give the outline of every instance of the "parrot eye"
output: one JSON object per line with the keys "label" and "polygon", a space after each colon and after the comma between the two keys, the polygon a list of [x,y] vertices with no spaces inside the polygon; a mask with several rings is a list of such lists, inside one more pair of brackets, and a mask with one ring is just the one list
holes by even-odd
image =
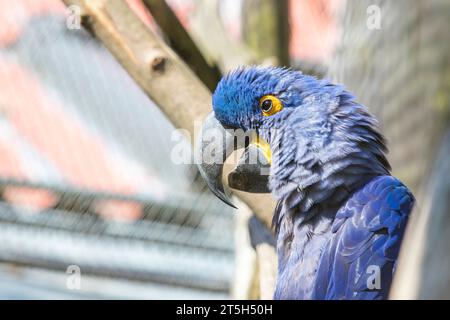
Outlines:
{"label": "parrot eye", "polygon": [[281,101],[276,97],[272,95],[264,95],[259,101],[259,106],[264,116],[269,116],[273,115],[277,113],[283,109],[283,105]]}
{"label": "parrot eye", "polygon": [[273,105],[271,100],[269,99],[267,99],[263,101],[261,105],[261,109],[265,112],[269,112]]}

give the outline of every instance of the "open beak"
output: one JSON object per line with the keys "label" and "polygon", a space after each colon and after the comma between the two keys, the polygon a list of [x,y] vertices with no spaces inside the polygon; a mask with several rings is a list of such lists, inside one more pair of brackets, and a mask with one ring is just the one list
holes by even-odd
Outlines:
{"label": "open beak", "polygon": [[203,123],[199,141],[197,141],[195,153],[196,157],[196,163],[203,178],[212,192],[221,200],[232,207],[236,208],[224,191],[222,180],[224,161],[236,150],[242,148],[246,148],[236,168],[228,175],[228,180],[230,187],[243,191],[263,193],[268,191],[267,184],[268,174],[270,166],[270,150],[267,143],[262,143],[263,140],[258,137],[255,132],[241,132],[244,136],[236,134],[233,129],[225,129],[219,121],[215,118],[214,113],[210,113],[206,118]]}

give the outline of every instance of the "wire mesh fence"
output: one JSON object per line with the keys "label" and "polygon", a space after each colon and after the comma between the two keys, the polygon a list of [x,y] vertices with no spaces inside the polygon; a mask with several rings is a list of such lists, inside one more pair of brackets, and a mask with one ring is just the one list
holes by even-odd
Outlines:
{"label": "wire mesh fence", "polygon": [[148,284],[148,289],[155,285],[182,288],[184,297],[225,297],[229,292],[234,263],[233,212],[208,193],[190,165],[175,165],[171,159],[173,127],[156,106],[150,101],[106,50],[83,30],[68,30],[63,16],[52,14],[33,18],[11,43],[4,43],[0,51],[0,80],[1,135],[0,186],[1,192],[0,213],[0,261],[64,273],[69,265],[79,265],[83,275],[130,280]]}
{"label": "wire mesh fence", "polygon": [[[418,1],[413,4],[409,1],[347,1],[341,12],[340,22],[341,36],[334,55],[330,62],[327,76],[337,82],[342,83],[352,91],[360,102],[364,104],[377,116],[390,148],[389,158],[395,175],[402,179],[417,195],[422,183],[426,180],[435,151],[440,139],[440,133],[448,120],[448,102],[446,98],[449,86],[445,76],[449,74],[448,70],[450,63],[448,53],[450,48],[449,29],[450,5],[449,1]],[[374,18],[380,21],[373,25]]]}

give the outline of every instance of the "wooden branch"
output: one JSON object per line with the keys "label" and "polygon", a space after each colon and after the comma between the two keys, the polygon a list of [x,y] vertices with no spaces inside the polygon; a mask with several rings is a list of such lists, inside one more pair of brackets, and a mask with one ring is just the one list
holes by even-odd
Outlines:
{"label": "wooden branch", "polygon": [[444,138],[427,186],[424,191],[423,202],[417,205],[409,225],[402,248],[398,267],[391,294],[391,299],[450,299],[450,257],[449,253],[450,237],[450,217],[449,213],[450,203],[450,163],[448,159],[450,152],[450,129]]}
{"label": "wooden branch", "polygon": [[194,39],[207,59],[212,61],[219,66],[220,70],[224,73],[241,65],[258,63],[256,56],[250,49],[243,44],[230,38],[223,26],[219,14],[219,0],[196,0],[196,4],[199,9],[195,10],[191,23],[191,35]]}
{"label": "wooden branch", "polygon": [[143,0],[144,4],[148,9],[160,28],[169,39],[171,47],[190,67],[209,89],[213,92],[221,76],[221,74],[217,66],[210,66],[188,33],[184,28],[177,17],[168,5],[165,0]]}
{"label": "wooden branch", "polygon": [[290,42],[289,5],[289,0],[276,0],[275,8],[276,18],[277,20],[276,35],[278,42],[277,48],[276,52],[279,64],[283,66],[290,66],[290,51],[289,53]]}
{"label": "wooden branch", "polygon": [[243,13],[244,38],[248,44],[258,56],[261,60],[272,59],[274,64],[286,66],[290,66],[289,47],[289,23],[288,0],[248,0],[244,2]]}
{"label": "wooden branch", "polygon": [[271,230],[267,228],[263,222],[255,216],[251,216],[248,220],[248,227],[251,245],[256,251],[257,255],[257,268],[258,276],[255,280],[255,282],[258,286],[258,297],[264,300],[271,299],[275,290],[277,271],[277,263],[276,240]]}
{"label": "wooden branch", "polygon": [[275,247],[272,246],[266,243],[257,246],[256,249],[257,253],[259,274],[260,274],[259,281],[259,285],[260,299],[265,300],[269,300],[273,299],[273,295],[275,290],[276,283],[277,269],[277,255]]}
{"label": "wooden branch", "polygon": [[190,69],[187,65],[180,60],[175,53],[144,25],[132,12],[125,1],[87,0],[63,0],[66,5],[76,5],[80,6],[83,16],[82,20],[87,27],[110,51],[145,92],[161,109],[176,127],[187,129],[192,137],[194,132],[194,121],[201,121],[211,109],[210,103],[211,96],[209,91]]}

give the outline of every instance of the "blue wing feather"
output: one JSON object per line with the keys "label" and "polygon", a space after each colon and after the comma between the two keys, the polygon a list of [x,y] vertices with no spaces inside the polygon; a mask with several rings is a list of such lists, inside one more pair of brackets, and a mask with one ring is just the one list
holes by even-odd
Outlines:
{"label": "blue wing feather", "polygon": [[[315,299],[383,299],[387,298],[401,242],[409,214],[414,202],[414,198],[407,188],[398,180],[391,176],[381,176],[374,179],[350,197],[337,213],[332,228],[332,236],[324,249],[316,276]],[[367,281],[373,273],[373,266],[379,270],[380,288],[368,288]]]}

